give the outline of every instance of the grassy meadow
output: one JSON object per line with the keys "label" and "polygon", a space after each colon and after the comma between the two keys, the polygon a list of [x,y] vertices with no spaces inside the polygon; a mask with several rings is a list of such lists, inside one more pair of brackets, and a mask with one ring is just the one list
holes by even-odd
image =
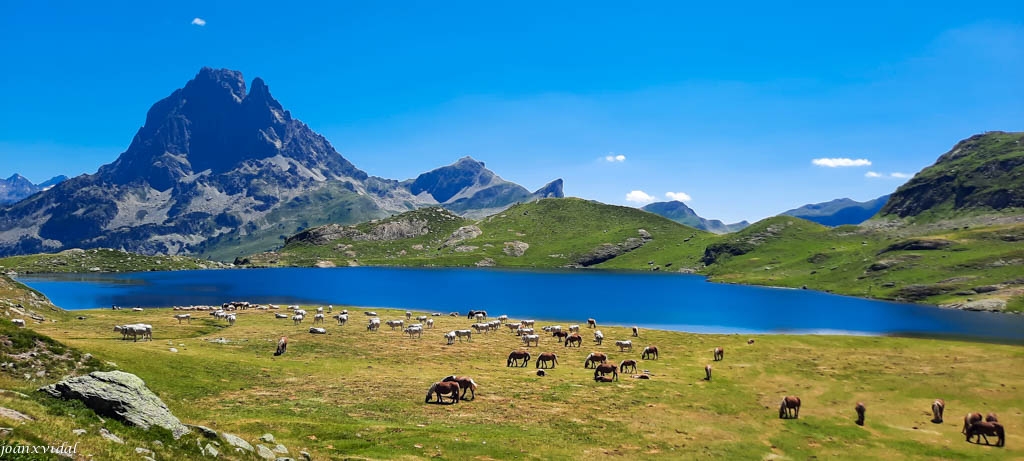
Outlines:
{"label": "grassy meadow", "polygon": [[[630,338],[629,328],[601,326],[607,340],[598,347],[582,318],[583,348],[567,348],[544,333],[539,346],[529,348],[534,357],[545,351],[558,353],[558,366],[539,378],[533,361],[525,368],[506,368],[507,354],[522,347],[518,337],[504,329],[447,346],[442,333],[471,325],[464,317],[433,317],[438,325],[417,340],[383,326],[380,332],[366,332],[364,309],[351,308],[349,325],[326,324],[328,335],[310,335],[311,318],[298,327],[289,319],[274,319],[274,311],[241,310],[233,327],[197,311],[191,324],[178,324],[170,310],[69,312],[29,327],[96,358],[105,367],[131,372],[144,379],[182,421],[234,433],[250,441],[269,431],[297,457],[301,449],[318,459],[577,459],[601,455],[622,459],[961,459],[1024,459],[1024,347],[938,340],[876,337],[760,335],[708,335],[642,330],[632,352],[618,352],[614,340]],[[0,373],[0,387],[28,395],[0,392],[0,405],[38,417],[15,428],[13,438],[24,442],[80,440],[79,454],[93,454],[95,459],[138,459],[132,447],[151,447],[153,438],[166,441],[157,460],[199,456],[194,433],[178,441],[99,419],[79,405],[52,401],[32,390],[59,377],[32,378]],[[606,352],[613,362],[640,357],[644,345],[658,345],[661,359],[640,361],[639,370],[650,370],[651,380],[632,379],[627,372],[615,383],[595,383],[582,362],[590,351]],[[1009,435],[1005,449],[966,443],[959,430],[966,411],[997,412]],[[452,405],[423,404],[428,385],[450,374],[471,375],[479,385],[476,399]],[[153,342],[122,341],[113,324],[144,322],[154,325]],[[779,420],[777,412],[780,399],[789,393],[803,399],[799,420]],[[946,422],[931,424],[930,405],[935,397],[947,400]],[[95,435],[97,425],[126,438],[127,445],[112,444]],[[854,425],[856,401],[867,404],[867,425]],[[287,354],[272,357],[278,337],[290,337]],[[404,318],[404,311],[375,309],[384,320]],[[715,346],[725,347],[724,361],[711,362]],[[714,366],[712,381],[704,381],[704,364]],[[71,434],[74,428],[90,429],[84,437]]]}

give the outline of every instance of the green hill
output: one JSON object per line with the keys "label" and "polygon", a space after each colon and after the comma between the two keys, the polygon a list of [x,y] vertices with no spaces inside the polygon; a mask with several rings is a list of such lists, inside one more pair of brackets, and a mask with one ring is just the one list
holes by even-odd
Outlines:
{"label": "green hill", "polygon": [[128,272],[201,269],[226,267],[222,263],[181,256],[146,256],[113,249],[100,248],[87,250],[72,249],[53,254],[38,254],[0,258],[0,272],[14,272],[27,274],[36,273],[72,273],[95,272]]}

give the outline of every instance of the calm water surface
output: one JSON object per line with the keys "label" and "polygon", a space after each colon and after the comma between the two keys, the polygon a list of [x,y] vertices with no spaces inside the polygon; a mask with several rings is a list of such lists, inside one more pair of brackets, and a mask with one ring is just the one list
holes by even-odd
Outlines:
{"label": "calm water surface", "polygon": [[56,304],[66,309],[104,308],[113,305],[155,307],[194,305],[216,305],[232,300],[272,303],[330,304],[397,308],[448,313],[483,308],[493,315],[503,313],[515,318],[536,318],[580,322],[591,316],[601,323],[707,333],[829,333],[957,337],[1024,343],[1024,316],[960,311],[831,295],[819,292],[707,283],[703,277],[690,275],[585,271],[551,272],[475,269],[428,269],[361,267],[328,269],[304,268],[154,272],[119,274],[73,274],[21,276],[18,280],[46,294]]}

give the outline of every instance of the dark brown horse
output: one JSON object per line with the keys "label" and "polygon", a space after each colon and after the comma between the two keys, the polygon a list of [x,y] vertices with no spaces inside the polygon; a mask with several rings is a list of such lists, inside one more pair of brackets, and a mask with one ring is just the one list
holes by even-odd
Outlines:
{"label": "dark brown horse", "polygon": [[981,438],[985,438],[986,446],[990,443],[986,436],[997,436],[997,441],[996,446],[1001,447],[1005,445],[1005,431],[1003,426],[997,422],[978,422],[968,426],[966,433],[966,441],[970,442],[972,437],[976,438],[975,443],[980,443]]}
{"label": "dark brown horse", "polygon": [[558,331],[556,331],[552,333],[552,337],[558,338],[558,341],[565,341],[569,334],[568,332]]}
{"label": "dark brown horse", "polygon": [[467,376],[461,376],[451,375],[444,378],[441,382],[456,382],[462,390],[462,393],[460,399],[465,401],[465,395],[467,391],[471,393],[471,399],[475,401],[475,390],[477,386],[473,379]]}
{"label": "dark brown horse", "polygon": [[637,372],[636,364],[637,366],[637,361],[632,359],[626,359],[621,362],[619,366],[619,371],[625,374],[627,368],[632,369],[633,374]]}
{"label": "dark brown horse", "polygon": [[998,419],[996,414],[991,412],[990,413],[986,415],[985,420],[987,422],[998,422]]}
{"label": "dark brown horse", "polygon": [[779,419],[789,419],[791,418],[795,419],[799,417],[799,413],[801,402],[799,398],[795,396],[785,396],[781,403],[779,410]]}
{"label": "dark brown horse", "polygon": [[705,367],[705,371],[706,375],[705,380],[709,382],[712,378],[712,366],[708,363]]}
{"label": "dark brown horse", "polygon": [[288,341],[287,337],[281,337],[277,345],[277,348],[273,356],[278,356],[282,355],[286,352]]}
{"label": "dark brown horse", "polygon": [[658,359],[659,352],[657,347],[652,345],[653,346],[648,346],[644,348],[641,358],[644,360],[650,359],[648,358]]}
{"label": "dark brown horse", "polygon": [[639,337],[639,329],[637,326],[633,326],[632,329],[632,336],[635,337]]}
{"label": "dark brown horse", "polygon": [[[526,351],[514,351],[509,354],[507,361],[507,368],[516,365],[522,367],[526,367],[532,356]],[[522,364],[520,366],[518,362],[520,360],[522,360]]]}
{"label": "dark brown horse", "polygon": [[943,399],[935,399],[932,404],[933,418],[932,423],[943,423],[943,415],[945,404]]}
{"label": "dark brown horse", "polygon": [[594,374],[595,378],[600,375],[604,375],[609,373],[613,374],[614,380],[618,380],[618,368],[614,364],[608,363],[601,363],[595,368],[595,372]]}
{"label": "dark brown horse", "polygon": [[438,403],[443,403],[442,395],[451,395],[451,403],[458,403],[460,396],[460,385],[456,382],[438,382],[431,385],[426,394],[425,403],[429,403],[432,394],[436,394],[436,399]]}
{"label": "dark brown horse", "polygon": [[548,352],[540,354],[536,362],[536,368],[541,368],[540,366],[542,362],[545,364],[545,368],[549,368],[546,364],[550,364],[550,368],[553,368],[557,365],[557,359],[556,354]]}
{"label": "dark brown horse", "polygon": [[564,346],[567,347],[571,345],[575,345],[575,347],[581,347],[582,343],[582,338],[579,334],[575,334],[575,333],[570,335],[565,339]]}
{"label": "dark brown horse", "polygon": [[968,427],[971,425],[978,422],[981,422],[983,418],[981,413],[974,412],[972,413],[965,414],[963,427],[961,433],[966,435]]}
{"label": "dark brown horse", "polygon": [[589,318],[587,321],[588,327],[591,328],[595,328],[597,327],[596,320],[592,318]]}
{"label": "dark brown horse", "polygon": [[599,364],[609,360],[606,354],[598,352],[592,352],[587,356],[585,363],[585,368],[591,368],[591,364],[595,367]]}
{"label": "dark brown horse", "polygon": [[721,347],[716,347],[714,350],[714,361],[719,361],[723,360],[724,356],[724,349]]}
{"label": "dark brown horse", "polygon": [[866,408],[863,402],[857,402],[855,409],[857,416],[856,424],[860,426],[864,425],[865,416]]}
{"label": "dark brown horse", "polygon": [[610,383],[614,381],[613,378],[602,375],[595,375],[594,380],[597,382],[603,382]]}

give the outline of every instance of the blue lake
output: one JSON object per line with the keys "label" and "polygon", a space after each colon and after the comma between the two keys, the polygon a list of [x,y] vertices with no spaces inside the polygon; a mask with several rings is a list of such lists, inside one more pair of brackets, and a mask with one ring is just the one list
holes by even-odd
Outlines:
{"label": "blue lake", "polygon": [[396,308],[447,313],[479,309],[516,318],[534,318],[580,322],[592,316],[601,324],[634,325],[649,328],[709,333],[822,333],[954,337],[1024,344],[1024,316],[961,311],[832,295],[820,292],[708,283],[703,277],[690,275],[592,271],[545,272],[479,269],[439,269],[362,267],[329,269],[303,268],[153,272],[118,274],[74,274],[21,276],[18,280],[46,294],[56,304],[68,310],[115,306],[158,307],[219,304],[233,300],[267,303],[328,304]]}

